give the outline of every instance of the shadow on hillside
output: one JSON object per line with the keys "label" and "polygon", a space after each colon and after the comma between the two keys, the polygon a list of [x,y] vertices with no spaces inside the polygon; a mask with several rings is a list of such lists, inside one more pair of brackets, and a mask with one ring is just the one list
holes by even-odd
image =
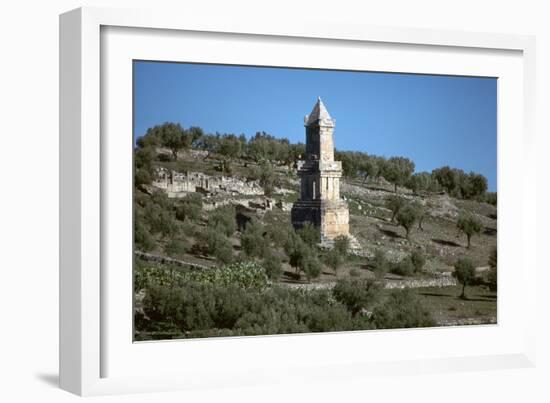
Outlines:
{"label": "shadow on hillside", "polygon": [[382,228],[378,229],[385,235],[394,238],[400,238],[401,236],[395,231]]}
{"label": "shadow on hillside", "polygon": [[486,227],[484,230],[483,234],[486,235],[493,236],[497,234],[497,230],[496,228],[492,228]]}
{"label": "shadow on hillside", "polygon": [[462,246],[461,245],[453,241],[451,241],[440,239],[434,239],[436,238],[432,239],[433,242],[444,246],[458,247]]}

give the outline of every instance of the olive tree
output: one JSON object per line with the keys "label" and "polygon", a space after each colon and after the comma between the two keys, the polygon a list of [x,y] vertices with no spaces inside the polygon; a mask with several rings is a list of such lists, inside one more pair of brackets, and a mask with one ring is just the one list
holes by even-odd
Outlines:
{"label": "olive tree", "polygon": [[409,239],[410,233],[414,225],[418,220],[420,216],[420,212],[413,204],[408,204],[401,209],[397,215],[397,220],[398,224],[404,228],[406,232],[406,238]]}
{"label": "olive tree", "polygon": [[467,248],[470,248],[471,244],[471,237],[475,234],[480,234],[483,227],[481,221],[476,217],[470,214],[465,215],[461,215],[457,222],[457,227],[466,234],[467,238]]}
{"label": "olive tree", "polygon": [[462,292],[459,298],[466,299],[465,290],[466,286],[472,284],[475,278],[475,268],[473,263],[470,259],[466,258],[461,258],[457,260],[454,266],[454,270],[453,275],[462,286]]}

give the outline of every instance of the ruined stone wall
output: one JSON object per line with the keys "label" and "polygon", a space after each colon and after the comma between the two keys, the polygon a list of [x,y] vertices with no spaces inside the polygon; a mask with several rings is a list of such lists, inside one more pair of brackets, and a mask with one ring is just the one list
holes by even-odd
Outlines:
{"label": "ruined stone wall", "polygon": [[188,172],[184,174],[174,171],[169,171],[160,168],[157,172],[157,180],[153,181],[153,186],[165,190],[170,197],[179,197],[191,192],[200,192],[213,195],[219,194],[238,195],[263,195],[264,193],[262,188],[257,181],[247,181],[236,177],[218,176],[212,176],[197,172]]}

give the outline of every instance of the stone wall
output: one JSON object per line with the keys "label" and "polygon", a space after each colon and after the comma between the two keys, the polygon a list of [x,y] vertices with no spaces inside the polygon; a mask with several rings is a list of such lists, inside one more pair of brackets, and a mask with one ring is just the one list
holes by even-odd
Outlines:
{"label": "stone wall", "polygon": [[174,171],[169,171],[163,168],[157,169],[157,180],[153,181],[153,186],[165,190],[169,196],[175,198],[184,196],[190,192],[198,192],[202,193],[206,196],[212,196],[220,194],[225,195],[241,195],[256,196],[263,195],[264,191],[257,181],[249,181],[237,177],[219,176],[213,176],[198,172],[190,172],[182,173]]}

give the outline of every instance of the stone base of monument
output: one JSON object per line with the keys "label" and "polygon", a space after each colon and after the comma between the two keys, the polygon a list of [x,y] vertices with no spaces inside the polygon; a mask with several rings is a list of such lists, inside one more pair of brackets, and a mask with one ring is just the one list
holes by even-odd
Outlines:
{"label": "stone base of monument", "polygon": [[342,200],[311,200],[309,201],[299,201],[294,204],[291,211],[291,218],[293,226],[297,229],[301,228],[308,222],[319,228],[321,236],[321,246],[326,247],[332,247],[335,238],[342,235],[350,237],[350,245],[352,248],[360,246],[356,239],[349,234],[349,210],[346,202]]}

